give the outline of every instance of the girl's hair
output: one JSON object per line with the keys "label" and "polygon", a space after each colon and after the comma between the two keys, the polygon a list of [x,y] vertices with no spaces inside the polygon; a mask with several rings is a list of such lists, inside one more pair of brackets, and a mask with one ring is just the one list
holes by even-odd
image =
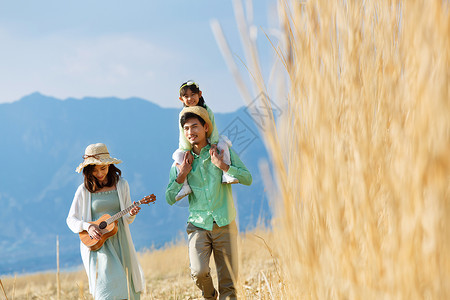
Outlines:
{"label": "girl's hair", "polygon": [[114,164],[110,164],[108,172],[106,176],[107,180],[106,184],[103,185],[94,177],[93,172],[95,165],[87,165],[83,170],[84,180],[84,184],[86,188],[89,192],[94,193],[104,187],[111,187],[117,184],[121,175],[121,170],[117,168]]}
{"label": "girl's hair", "polygon": [[[192,93],[197,94],[200,92],[199,86],[193,81],[186,81],[188,82],[184,82],[180,87],[180,97],[183,97],[186,93],[187,89],[190,89]],[[204,107],[206,110],[206,104],[204,99],[203,96],[201,96],[197,105],[198,106]]]}

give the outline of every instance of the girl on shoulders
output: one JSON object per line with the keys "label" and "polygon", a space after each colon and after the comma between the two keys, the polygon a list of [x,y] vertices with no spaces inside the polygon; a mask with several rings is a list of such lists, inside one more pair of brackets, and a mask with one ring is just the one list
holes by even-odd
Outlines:
{"label": "girl on shoulders", "polygon": [[[219,136],[213,113],[211,109],[206,104],[198,84],[191,80],[190,80],[181,84],[179,91],[179,100],[183,103],[184,107],[200,106],[206,109],[213,126],[213,130],[209,138],[209,143],[211,144],[211,148],[217,149],[224,154],[224,163],[231,164],[229,149],[232,145],[231,141],[225,136]],[[184,130],[181,126],[180,122],[178,122],[179,126],[179,148],[174,153],[172,157],[177,165],[181,165],[186,151],[190,152],[192,148],[191,145],[184,135]],[[176,198],[177,201],[188,195],[191,191],[186,178],[182,188]],[[224,172],[222,178],[222,183],[229,184],[239,183],[239,180]],[[193,156],[189,156],[191,161]],[[180,120],[181,115],[179,117]]]}

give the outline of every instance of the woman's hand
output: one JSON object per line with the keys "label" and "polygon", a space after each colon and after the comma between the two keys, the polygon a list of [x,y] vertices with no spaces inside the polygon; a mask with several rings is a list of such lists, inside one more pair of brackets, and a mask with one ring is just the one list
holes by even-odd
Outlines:
{"label": "woman's hand", "polygon": [[[135,206],[137,207],[132,208],[129,213],[131,215],[129,216],[134,216],[138,214],[141,208],[139,206]],[[136,203],[135,201],[134,204]]]}
{"label": "woman's hand", "polygon": [[88,230],[88,234],[93,238],[98,240],[101,239],[102,235],[101,229],[95,224],[93,224],[89,226]]}

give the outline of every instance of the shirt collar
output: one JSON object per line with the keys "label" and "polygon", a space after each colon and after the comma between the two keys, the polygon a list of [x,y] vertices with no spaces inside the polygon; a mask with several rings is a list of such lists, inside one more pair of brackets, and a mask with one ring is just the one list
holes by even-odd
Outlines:
{"label": "shirt collar", "polygon": [[209,153],[209,151],[211,147],[210,143],[209,145],[208,143],[206,146],[201,149],[200,155],[197,155],[196,152],[195,154],[193,150],[191,150],[191,154],[195,157],[193,158],[197,158],[201,156],[205,151]]}

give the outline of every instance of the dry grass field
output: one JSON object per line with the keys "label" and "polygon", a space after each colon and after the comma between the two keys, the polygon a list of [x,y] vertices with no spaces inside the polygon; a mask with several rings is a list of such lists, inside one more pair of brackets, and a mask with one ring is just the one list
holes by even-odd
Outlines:
{"label": "dry grass field", "polygon": [[[187,253],[187,245],[183,240],[158,250],[149,250],[139,254],[139,259],[144,271],[146,279],[146,290],[140,299],[201,299],[201,294],[190,277]],[[264,229],[242,234],[239,240],[240,250],[240,276],[239,289],[241,294],[249,299],[271,299],[270,294],[274,284],[279,283],[279,277],[276,259],[271,253],[272,249],[265,246],[273,243],[273,236],[271,232]],[[57,286],[57,273],[42,273],[39,274],[0,278],[2,282],[9,300],[43,299],[47,300],[58,299]],[[84,270],[72,272],[61,272],[60,277],[61,287],[59,299],[67,300],[74,299],[93,299],[88,290],[88,283]],[[216,273],[212,257],[211,265],[213,277],[217,285]],[[0,290],[0,300],[5,298]]]}
{"label": "dry grass field", "polygon": [[[258,233],[265,241],[250,233],[241,237],[241,280],[238,284],[242,299],[450,299],[450,100],[449,96],[450,50],[450,4],[447,0],[409,1],[391,0],[331,1],[325,0],[309,1],[279,0],[279,16],[282,32],[277,41],[268,35],[267,44],[278,57],[270,79],[265,81],[258,59],[258,49],[252,25],[240,0],[234,0],[236,18],[246,56],[242,59],[254,84],[252,90],[275,98],[283,113],[275,120],[268,115],[263,133],[270,156],[272,172],[263,172],[274,211],[271,231],[263,230]],[[190,279],[185,245],[180,244],[142,254],[141,260],[146,272],[148,284],[144,299],[188,299],[200,296]],[[16,299],[46,299],[56,299],[55,274],[18,278],[16,282]],[[244,99],[250,104],[253,100],[251,89],[243,84],[235,61],[217,24],[212,28]],[[62,278],[63,299],[76,299],[80,292],[86,297],[86,282],[81,273],[67,273]],[[13,294],[13,278],[2,279],[9,295]],[[260,106],[271,107],[269,99],[262,96]]]}

